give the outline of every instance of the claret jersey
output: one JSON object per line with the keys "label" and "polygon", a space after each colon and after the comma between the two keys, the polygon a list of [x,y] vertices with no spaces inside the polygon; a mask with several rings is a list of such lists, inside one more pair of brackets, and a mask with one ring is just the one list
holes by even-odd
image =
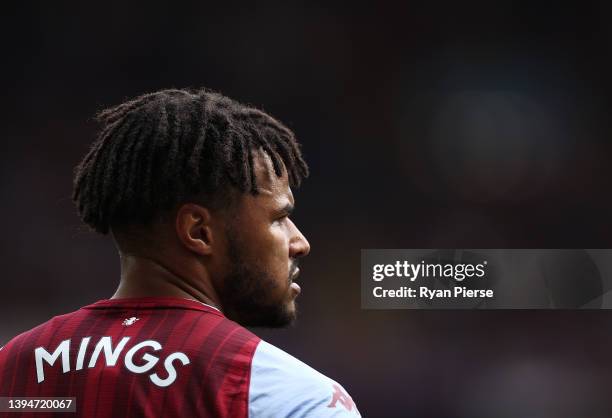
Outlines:
{"label": "claret jersey", "polygon": [[[266,342],[227,318],[215,308],[195,301],[177,298],[137,298],[100,301],[69,314],[59,316],[15,338],[0,350],[0,397],[75,397],[77,416],[96,417],[251,417],[358,417],[359,413],[352,399],[340,385],[281,350]],[[17,417],[18,413],[5,413],[0,416]],[[21,416],[46,416],[38,412]]]}

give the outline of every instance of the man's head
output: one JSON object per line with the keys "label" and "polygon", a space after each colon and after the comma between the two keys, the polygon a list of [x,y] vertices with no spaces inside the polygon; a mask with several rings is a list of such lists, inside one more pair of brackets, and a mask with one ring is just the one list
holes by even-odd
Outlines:
{"label": "man's head", "polygon": [[[283,326],[295,317],[295,298],[300,288],[291,282],[297,274],[297,259],[309,252],[308,242],[288,217],[294,204],[291,187],[297,187],[309,172],[292,132],[269,115],[210,91],[166,90],[142,96],[100,113],[99,119],[104,125],[100,135],[76,169],[73,197],[82,220],[96,231],[105,234],[112,230],[120,249],[129,247],[129,254],[152,256],[145,241],[162,241],[153,255],[163,266],[185,280],[180,286],[208,289],[228,317],[246,325]],[[125,238],[139,235],[137,240]]]}

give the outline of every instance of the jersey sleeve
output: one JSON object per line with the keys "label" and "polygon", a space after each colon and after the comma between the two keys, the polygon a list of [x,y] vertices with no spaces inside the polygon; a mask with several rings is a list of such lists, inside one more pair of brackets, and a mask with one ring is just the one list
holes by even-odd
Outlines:
{"label": "jersey sleeve", "polygon": [[260,341],[252,359],[249,389],[249,418],[326,418],[330,417],[339,418],[353,418],[360,417],[360,413],[352,399],[342,386],[290,355],[265,341]]}

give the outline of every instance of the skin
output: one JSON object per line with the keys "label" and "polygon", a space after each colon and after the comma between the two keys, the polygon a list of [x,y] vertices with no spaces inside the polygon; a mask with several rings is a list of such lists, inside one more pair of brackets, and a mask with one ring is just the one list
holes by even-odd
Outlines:
{"label": "skin", "polygon": [[121,258],[121,281],[112,299],[165,296],[192,299],[218,308],[229,318],[244,325],[261,326],[284,326],[294,321],[296,314],[295,300],[301,289],[293,281],[299,273],[298,259],[309,254],[310,244],[289,217],[295,204],[285,168],[280,177],[275,175],[270,158],[264,152],[255,152],[254,167],[259,193],[255,196],[250,193],[237,194],[230,210],[213,210],[194,203],[182,204],[167,218],[147,227],[133,227],[112,230]]}

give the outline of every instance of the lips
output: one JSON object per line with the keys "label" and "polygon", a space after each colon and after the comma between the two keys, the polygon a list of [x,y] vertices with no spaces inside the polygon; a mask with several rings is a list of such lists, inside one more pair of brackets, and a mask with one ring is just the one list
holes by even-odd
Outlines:
{"label": "lips", "polygon": [[300,272],[300,269],[296,266],[293,272],[290,277],[290,288],[295,292],[296,296],[301,292],[301,288],[298,284],[294,282],[294,279],[298,277]]}
{"label": "lips", "polygon": [[301,288],[300,287],[297,283],[293,282],[290,284],[290,288],[296,293],[296,295],[300,293],[301,292]]}

